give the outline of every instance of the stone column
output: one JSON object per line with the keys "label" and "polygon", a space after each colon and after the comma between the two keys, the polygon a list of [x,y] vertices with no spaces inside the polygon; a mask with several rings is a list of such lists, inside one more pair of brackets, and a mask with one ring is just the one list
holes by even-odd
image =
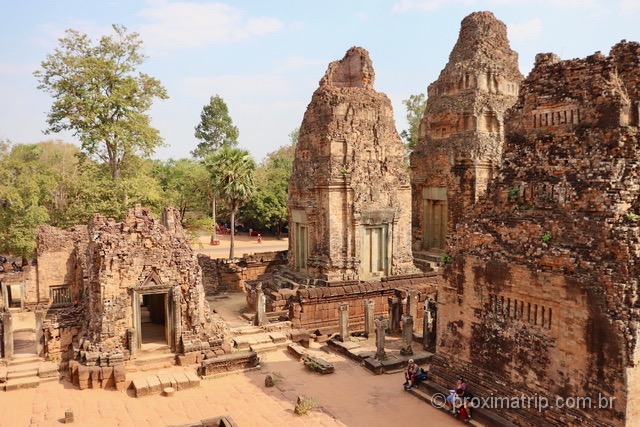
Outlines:
{"label": "stone column", "polygon": [[389,310],[390,328],[391,333],[400,333],[400,322],[401,304],[399,298],[395,297],[388,297]]}
{"label": "stone column", "polygon": [[365,322],[364,327],[365,336],[369,337],[373,335],[375,326],[374,324],[375,302],[374,300],[364,300],[365,310],[365,314],[364,318]]}
{"label": "stone column", "polygon": [[348,307],[349,309],[348,303],[338,303],[339,321],[339,329],[340,341],[345,342],[347,341],[349,336],[348,325],[349,314]]}
{"label": "stone column", "polygon": [[45,313],[43,310],[36,310],[35,315],[35,329],[36,349],[36,353],[39,357],[43,355],[44,345],[44,337],[43,324]]}
{"label": "stone column", "polygon": [[181,322],[182,316],[182,307],[180,303],[181,291],[179,287],[174,287],[171,292],[173,300],[174,331],[174,344],[175,348],[174,351],[177,352],[181,351],[180,347],[182,332],[182,326]]}
{"label": "stone column", "polygon": [[414,290],[410,290],[408,294],[408,301],[407,314],[411,315],[413,319],[417,319],[418,311],[418,307],[419,297],[418,293]]}
{"label": "stone column", "polygon": [[3,338],[4,352],[4,358],[8,360],[12,360],[14,351],[13,344],[13,331],[12,316],[10,312],[5,312],[3,315],[3,328],[4,334]]}
{"label": "stone column", "polygon": [[127,329],[127,339],[128,337],[130,356],[133,358],[137,353],[138,347],[137,332],[135,328],[131,328]]}
{"label": "stone column", "polygon": [[412,347],[413,335],[413,320],[412,316],[408,315],[402,315],[402,322],[403,326],[402,331],[402,343],[401,354],[405,356],[412,355],[413,353]]}
{"label": "stone column", "polygon": [[376,337],[376,350],[375,359],[380,360],[384,360],[387,358],[385,350],[385,332],[388,326],[388,320],[383,317],[384,316],[380,316],[374,320]]}
{"label": "stone column", "polygon": [[267,323],[266,308],[266,298],[262,288],[262,284],[260,281],[255,288],[256,295],[255,304],[256,305],[255,309],[256,313],[254,319],[254,326],[261,326]]}

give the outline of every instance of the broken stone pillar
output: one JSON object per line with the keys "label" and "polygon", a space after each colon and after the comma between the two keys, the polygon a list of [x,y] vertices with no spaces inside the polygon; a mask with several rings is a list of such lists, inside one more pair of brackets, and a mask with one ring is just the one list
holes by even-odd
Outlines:
{"label": "broken stone pillar", "polygon": [[349,312],[348,310],[349,306],[347,303],[338,303],[339,321],[339,330],[340,338],[339,338],[342,342],[346,342],[349,336],[348,326]]}
{"label": "broken stone pillar", "polygon": [[388,300],[389,309],[390,327],[391,333],[399,333],[400,331],[401,304],[399,298],[395,297],[389,297]]}
{"label": "broken stone pillar", "polygon": [[137,352],[139,345],[138,343],[136,330],[134,328],[130,328],[127,330],[127,334],[129,346],[130,356],[133,357],[137,354]]}
{"label": "broken stone pillar", "polygon": [[267,323],[266,308],[266,298],[264,292],[262,288],[262,284],[263,283],[259,282],[256,287],[256,313],[254,319],[254,326],[261,326]]}
{"label": "broken stone pillar", "polygon": [[35,315],[35,328],[36,350],[36,354],[39,356],[43,356],[44,342],[43,321],[46,313],[42,310],[36,310]]}
{"label": "broken stone pillar", "polygon": [[3,315],[3,330],[4,358],[8,360],[12,359],[14,351],[13,346],[13,331],[12,316],[10,312],[5,312]]}
{"label": "broken stone pillar", "polygon": [[378,360],[384,360],[387,358],[385,350],[385,332],[388,326],[388,320],[383,317],[384,316],[380,316],[374,320],[376,335],[376,351],[375,358]]}
{"label": "broken stone pillar", "polygon": [[375,300],[364,300],[365,310],[364,315],[365,319],[364,328],[365,335],[368,337],[372,335],[374,330],[375,324],[374,326]]}
{"label": "broken stone pillar", "polygon": [[412,316],[413,319],[417,319],[418,309],[419,296],[416,290],[411,290],[408,292],[407,301],[407,305],[408,305],[406,313],[407,313]]}
{"label": "broken stone pillar", "polygon": [[434,351],[435,349],[435,303],[428,298],[427,299],[424,304],[423,323],[423,349],[429,351]]}
{"label": "broken stone pillar", "polygon": [[408,315],[402,315],[402,343],[401,354],[405,356],[412,355],[413,353],[412,347],[413,335],[413,320],[412,316]]}

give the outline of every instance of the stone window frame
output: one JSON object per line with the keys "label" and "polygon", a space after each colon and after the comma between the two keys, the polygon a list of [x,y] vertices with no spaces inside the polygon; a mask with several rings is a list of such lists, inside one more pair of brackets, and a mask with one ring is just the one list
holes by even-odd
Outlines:
{"label": "stone window frame", "polygon": [[[50,306],[53,308],[71,306],[73,303],[72,287],[71,284],[64,284],[60,285],[49,286],[49,290]],[[60,294],[58,298],[56,298],[56,294]]]}

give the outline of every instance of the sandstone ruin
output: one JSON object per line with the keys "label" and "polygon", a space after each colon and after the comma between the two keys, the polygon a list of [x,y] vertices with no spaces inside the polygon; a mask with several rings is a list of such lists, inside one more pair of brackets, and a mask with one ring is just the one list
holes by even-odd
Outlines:
{"label": "sandstone ruin", "polygon": [[[554,53],[538,54],[533,70],[524,81],[506,36],[506,26],[487,11],[466,16],[447,65],[428,89],[428,104],[421,122],[419,144],[411,158],[410,184],[389,98],[373,89],[375,73],[366,49],[352,47],[341,60],[332,62],[313,95],[301,125],[289,193],[290,235],[286,266],[283,254],[260,254],[231,262],[193,256],[174,209],[167,209],[160,222],[138,205],[121,223],[96,215],[90,225],[63,230],[43,226],[39,231],[37,263],[12,270],[9,263],[2,275],[2,358],[11,359],[18,334],[33,333],[31,351],[70,367],[73,381],[82,388],[122,382],[123,365],[150,345],[164,347],[187,363],[214,358],[232,370],[257,364],[255,354],[241,361],[229,354],[229,329],[209,310],[204,288],[213,293],[245,289],[248,307],[256,312],[253,327],[261,328],[276,318],[297,330],[302,342],[337,335],[343,340],[353,333],[376,334],[376,353],[364,363],[379,374],[382,366],[368,360],[386,358],[385,333],[402,334],[404,357],[409,354],[415,326],[422,324],[424,345],[436,338],[436,353],[431,360],[431,377],[445,392],[462,373],[477,396],[575,398],[593,406],[564,408],[520,404],[517,410],[495,407],[490,410],[518,425],[632,426],[640,423],[638,256],[640,245],[640,178],[638,145],[640,122],[640,43],[621,41],[607,56],[597,53],[587,58],[561,61]],[[414,256],[435,249],[452,257],[438,278],[436,302],[436,272],[416,270]],[[214,370],[204,361],[198,371],[203,376]],[[238,338],[237,349],[250,348],[249,340]],[[31,327],[24,329],[25,313],[30,313]],[[50,366],[41,366],[42,377],[51,374]],[[437,337],[428,329],[437,324]]]}
{"label": "sandstone ruin", "polygon": [[[141,351],[158,350],[185,358],[184,363],[195,363],[205,353],[212,357],[230,352],[228,328],[224,322],[211,313],[202,284],[202,272],[179,221],[179,215],[174,208],[166,208],[160,221],[152,217],[148,209],[136,205],[120,223],[96,214],[89,225],[63,230],[48,226],[39,227],[37,239],[37,267],[22,272],[24,293],[22,305],[36,313],[37,331],[43,332],[37,337],[32,356],[58,361],[63,369],[70,367],[81,370],[72,374],[72,378],[82,389],[90,386],[89,381],[101,379],[98,387],[103,387],[104,372],[96,374],[82,385],[82,367],[110,368],[109,375],[113,375],[114,369],[124,374],[123,365]],[[5,350],[12,350],[11,315],[21,316],[21,309],[6,311],[3,320]],[[4,357],[10,359],[14,356],[5,352]],[[37,269],[37,274],[27,274]]]}
{"label": "sandstone ruin", "polygon": [[518,55],[510,48],[505,24],[498,20],[489,12],[476,12],[466,17],[462,22],[457,42],[450,55],[449,60],[436,81],[429,85],[427,106],[420,124],[419,141],[411,157],[413,244],[415,255],[425,259],[418,252],[434,249],[440,251],[446,249],[446,236],[461,219],[465,210],[482,196],[490,180],[498,171],[505,134],[503,122],[507,109],[515,103],[523,77],[518,68]]}
{"label": "sandstone ruin", "polygon": [[342,60],[332,62],[314,94],[303,119],[296,148],[294,166],[289,189],[290,234],[289,265],[291,269],[323,282],[370,279],[414,273],[410,236],[411,197],[409,179],[404,166],[402,142],[396,130],[391,103],[387,96],[373,89],[375,74],[367,50],[355,47],[350,49]]}
{"label": "sandstone ruin", "polygon": [[[295,152],[293,172],[290,182],[288,207],[290,214],[288,267],[279,269],[274,275],[263,279],[267,311],[285,310],[294,326],[323,334],[341,332],[341,336],[354,332],[373,331],[373,317],[382,315],[394,317],[394,329],[399,330],[401,314],[411,312],[415,320],[423,317],[419,307],[428,295],[434,296],[432,281],[414,266],[411,248],[411,203],[410,184],[403,158],[403,144],[396,130],[391,103],[387,96],[373,89],[375,73],[367,50],[354,46],[347,51],[343,59],[330,63],[304,115]],[[255,307],[257,282],[248,282],[249,305]],[[373,308],[367,316],[367,303]]]}
{"label": "sandstone ruin", "polygon": [[591,399],[592,407],[503,410],[502,415],[520,425],[637,425],[640,421],[638,394],[640,381],[639,354],[638,265],[640,172],[639,168],[640,44],[623,41],[612,48],[608,57],[598,53],[586,58],[562,61],[554,54],[538,54],[535,66],[522,85],[518,101],[504,120],[507,136],[500,173],[463,223],[459,224],[449,243],[454,262],[446,269],[438,292],[439,314],[437,355],[433,358],[432,371],[442,384],[453,384],[455,375],[464,373],[479,395],[515,396],[584,397]]}

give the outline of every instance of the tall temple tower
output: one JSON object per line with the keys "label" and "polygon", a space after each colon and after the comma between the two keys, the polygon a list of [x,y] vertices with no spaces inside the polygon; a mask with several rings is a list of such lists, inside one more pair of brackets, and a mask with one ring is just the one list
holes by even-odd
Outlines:
{"label": "tall temple tower", "polygon": [[413,203],[413,248],[416,252],[432,249],[444,249],[446,236],[460,220],[466,208],[477,201],[485,191],[488,181],[496,175],[505,136],[503,123],[506,110],[515,103],[523,76],[518,69],[518,54],[510,49],[506,25],[494,17],[491,12],[476,12],[468,16],[462,21],[458,40],[451,53],[447,64],[436,81],[429,86],[427,105],[420,126],[418,145],[411,156],[411,176]]}
{"label": "tall temple tower", "polygon": [[411,249],[411,193],[409,179],[403,160],[403,144],[396,130],[391,103],[387,96],[373,89],[375,74],[368,52],[361,47],[352,47],[341,60],[332,62],[313,95],[300,128],[289,192],[288,210],[290,215],[289,268],[295,272],[325,283],[350,280],[370,280],[387,276],[414,273]]}

